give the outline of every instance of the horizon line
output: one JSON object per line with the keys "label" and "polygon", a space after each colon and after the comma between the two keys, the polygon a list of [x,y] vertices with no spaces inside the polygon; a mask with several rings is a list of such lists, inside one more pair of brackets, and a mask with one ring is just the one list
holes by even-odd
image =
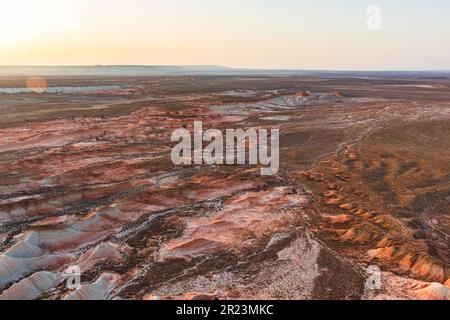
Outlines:
{"label": "horizon line", "polygon": [[277,71],[308,72],[442,72],[446,73],[450,72],[450,69],[443,69],[401,68],[397,69],[393,68],[381,68],[373,69],[369,68],[365,69],[327,68],[272,68],[235,67],[212,64],[191,64],[193,65],[185,64],[92,64],[80,65],[76,64],[72,65],[68,64],[64,65],[39,65],[32,64],[28,65],[0,65],[0,68],[84,68],[107,67],[173,67],[196,68],[216,68],[227,69],[231,71],[235,70],[250,71]]}

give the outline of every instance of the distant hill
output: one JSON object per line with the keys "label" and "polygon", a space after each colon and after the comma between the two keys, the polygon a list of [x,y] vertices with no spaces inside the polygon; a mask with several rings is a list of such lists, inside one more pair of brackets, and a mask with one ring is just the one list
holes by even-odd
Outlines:
{"label": "distant hill", "polygon": [[230,72],[229,68],[217,66],[138,66],[140,65],[132,66],[129,65],[125,66],[108,66],[98,65],[96,66],[0,66],[0,75],[7,76],[9,75],[14,76],[30,75],[55,76],[61,76],[65,75],[70,76],[106,76],[110,75],[125,76],[147,76],[170,75],[204,74],[224,74]]}
{"label": "distant hill", "polygon": [[338,71],[316,70],[251,69],[230,68],[221,66],[197,65],[199,66],[170,66],[112,65],[98,65],[96,66],[0,66],[0,76],[29,76],[33,75],[46,76],[165,76],[228,75],[250,75],[295,76],[328,77],[338,78],[343,77],[393,78],[450,79],[450,72],[430,71]]}

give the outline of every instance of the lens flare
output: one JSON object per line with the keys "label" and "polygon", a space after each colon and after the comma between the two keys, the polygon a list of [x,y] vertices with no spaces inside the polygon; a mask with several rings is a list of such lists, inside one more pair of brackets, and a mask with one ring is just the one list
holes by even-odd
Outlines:
{"label": "lens flare", "polygon": [[30,77],[26,79],[26,84],[27,88],[33,92],[38,93],[43,93],[47,91],[48,87],[47,81],[41,77]]}

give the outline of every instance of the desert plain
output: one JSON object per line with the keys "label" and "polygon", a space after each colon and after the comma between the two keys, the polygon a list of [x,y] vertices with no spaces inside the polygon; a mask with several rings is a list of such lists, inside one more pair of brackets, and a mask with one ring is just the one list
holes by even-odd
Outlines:
{"label": "desert plain", "polygon": [[[26,77],[0,77],[0,299],[298,299],[450,299],[450,79],[446,77],[269,76],[265,75],[116,77],[48,76],[28,90]],[[192,129],[194,121],[202,121],[206,128],[280,128],[280,171],[274,176],[261,176],[257,165],[174,165],[170,157],[172,132],[179,128]],[[80,270],[81,286],[72,289],[67,286],[67,270],[75,266]],[[370,286],[373,266],[380,268],[379,284]]]}

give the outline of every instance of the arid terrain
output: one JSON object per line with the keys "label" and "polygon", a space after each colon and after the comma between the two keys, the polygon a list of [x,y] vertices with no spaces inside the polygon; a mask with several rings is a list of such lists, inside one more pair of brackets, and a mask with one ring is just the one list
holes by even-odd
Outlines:
{"label": "arid terrain", "polygon": [[[83,77],[50,77],[32,80],[32,90],[27,90],[26,77],[0,77],[0,299],[419,299],[450,300],[450,80],[444,77],[400,77],[236,76]],[[261,176],[258,166],[205,165],[177,166],[171,162],[171,133],[178,128],[192,129],[193,123],[200,119],[207,128],[280,128],[280,172],[273,176]],[[75,289],[67,287],[67,268],[80,267],[82,286]],[[367,286],[371,265],[381,268],[381,287]]]}

